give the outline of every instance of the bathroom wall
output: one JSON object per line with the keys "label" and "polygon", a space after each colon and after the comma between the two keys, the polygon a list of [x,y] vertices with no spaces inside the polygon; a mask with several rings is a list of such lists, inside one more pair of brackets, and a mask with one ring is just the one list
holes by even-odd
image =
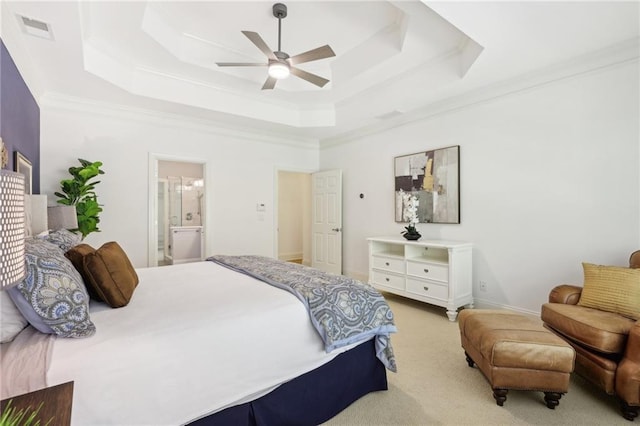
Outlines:
{"label": "bathroom wall", "polygon": [[202,178],[183,176],[168,176],[168,199],[169,199],[167,215],[170,226],[202,226],[202,211],[203,207],[202,200],[204,196],[204,182]]}
{"label": "bathroom wall", "polygon": [[202,164],[182,162],[164,161],[159,161],[158,166],[158,179],[167,179],[169,183],[169,208],[167,212],[167,216],[168,223],[172,226],[198,226],[203,225],[202,220],[202,197],[204,196],[205,190],[203,183],[203,169]]}

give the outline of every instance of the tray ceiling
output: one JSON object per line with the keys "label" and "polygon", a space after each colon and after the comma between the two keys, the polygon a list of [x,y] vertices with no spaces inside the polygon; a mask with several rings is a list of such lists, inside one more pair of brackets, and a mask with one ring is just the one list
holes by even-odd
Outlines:
{"label": "tray ceiling", "polygon": [[[638,38],[638,3],[574,2],[567,3],[372,1],[287,1],[288,16],[282,20],[282,49],[291,56],[329,43],[337,56],[299,65],[303,69],[331,80],[323,89],[293,76],[278,82],[274,90],[260,90],[267,74],[266,67],[217,67],[215,62],[266,62],[265,56],[240,31],[257,31],[272,49],[277,51],[278,21],[272,14],[272,1],[233,1],[17,2],[5,1],[2,6],[2,38],[25,49],[30,60],[41,71],[38,75],[43,94],[54,94],[152,109],[219,121],[232,126],[248,126],[306,140],[320,140],[330,138],[397,117],[478,88],[544,68],[593,51]],[[51,40],[24,31],[23,17],[47,24]]]}

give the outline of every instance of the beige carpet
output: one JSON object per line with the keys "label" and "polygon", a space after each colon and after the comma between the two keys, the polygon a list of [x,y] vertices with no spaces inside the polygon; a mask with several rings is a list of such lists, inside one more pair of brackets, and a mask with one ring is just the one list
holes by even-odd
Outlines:
{"label": "beige carpet", "polygon": [[561,398],[560,405],[553,410],[546,408],[542,392],[509,391],[504,407],[497,407],[488,383],[477,368],[468,368],[460,342],[457,322],[448,321],[444,309],[388,294],[384,294],[394,312],[398,332],[391,337],[398,365],[398,373],[388,372],[389,390],[366,395],[329,421],[326,425],[511,425],[631,425],[640,423],[626,421],[619,413],[618,400],[599,391],[577,376],[572,377],[568,393]]}

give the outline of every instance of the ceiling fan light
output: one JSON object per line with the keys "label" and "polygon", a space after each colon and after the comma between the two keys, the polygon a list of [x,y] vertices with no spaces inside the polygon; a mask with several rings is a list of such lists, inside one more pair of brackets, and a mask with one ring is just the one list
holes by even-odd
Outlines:
{"label": "ceiling fan light", "polygon": [[289,76],[290,72],[289,66],[282,62],[272,62],[269,66],[268,70],[268,74],[272,77],[278,79],[283,79]]}

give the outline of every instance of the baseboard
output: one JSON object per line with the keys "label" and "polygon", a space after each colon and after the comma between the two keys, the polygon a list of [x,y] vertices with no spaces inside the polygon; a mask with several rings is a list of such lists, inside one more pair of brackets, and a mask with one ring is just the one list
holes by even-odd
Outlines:
{"label": "baseboard", "polygon": [[540,311],[534,311],[521,308],[509,305],[503,304],[499,304],[485,299],[475,298],[474,296],[474,308],[479,309],[502,309],[516,312],[539,319],[540,317]]}
{"label": "baseboard", "polygon": [[[474,308],[479,309],[502,309],[511,311],[539,319],[540,319],[540,311],[533,311],[509,305],[496,303],[489,300],[474,297]],[[354,279],[367,283],[368,281],[368,274],[356,271],[344,271],[343,274]]]}
{"label": "baseboard", "polygon": [[301,252],[299,253],[279,253],[278,255],[278,259],[284,261],[289,261],[294,260],[303,259],[303,253]]}

